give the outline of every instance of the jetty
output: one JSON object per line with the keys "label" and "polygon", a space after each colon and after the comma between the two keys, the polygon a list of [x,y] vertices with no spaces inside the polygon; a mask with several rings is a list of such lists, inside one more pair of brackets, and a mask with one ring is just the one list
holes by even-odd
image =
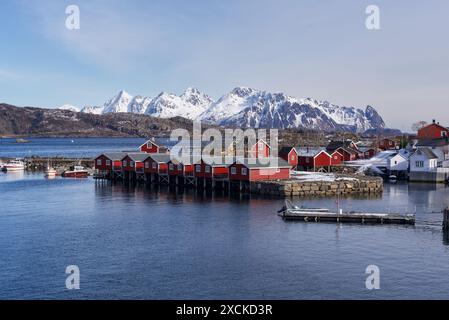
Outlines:
{"label": "jetty", "polygon": [[402,215],[400,214],[374,213],[341,212],[328,212],[325,210],[322,211],[313,209],[312,210],[302,209],[288,209],[279,213],[279,215],[285,220],[295,220],[307,222],[328,222],[374,224],[400,224],[415,225],[415,215],[411,214]]}

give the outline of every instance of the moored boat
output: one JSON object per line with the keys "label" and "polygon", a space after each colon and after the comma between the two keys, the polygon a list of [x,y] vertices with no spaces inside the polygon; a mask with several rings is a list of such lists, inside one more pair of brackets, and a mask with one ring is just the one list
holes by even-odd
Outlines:
{"label": "moored boat", "polygon": [[62,177],[67,178],[87,178],[89,174],[89,172],[82,166],[75,166],[68,170],[67,170],[62,173]]}
{"label": "moored boat", "polygon": [[55,177],[57,175],[57,171],[53,168],[51,166],[47,166],[45,170],[44,169],[44,173],[45,177]]}
{"label": "moored boat", "polygon": [[17,160],[12,160],[4,164],[3,165],[1,169],[4,171],[10,172],[15,171],[23,171],[25,168],[24,162],[22,160],[16,159]]}

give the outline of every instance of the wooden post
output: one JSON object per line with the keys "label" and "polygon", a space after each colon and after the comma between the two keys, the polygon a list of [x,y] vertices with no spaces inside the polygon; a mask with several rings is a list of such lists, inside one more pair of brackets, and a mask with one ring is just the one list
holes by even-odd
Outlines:
{"label": "wooden post", "polygon": [[443,212],[443,230],[448,231],[449,229],[449,207],[447,207]]}

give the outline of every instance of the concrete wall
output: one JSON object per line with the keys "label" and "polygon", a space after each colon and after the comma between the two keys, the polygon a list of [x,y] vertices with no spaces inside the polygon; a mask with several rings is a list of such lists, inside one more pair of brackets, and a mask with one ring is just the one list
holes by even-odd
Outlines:
{"label": "concrete wall", "polygon": [[410,172],[409,177],[409,181],[418,182],[424,182],[443,183],[449,180],[449,169],[447,168],[437,168],[439,169],[435,171],[425,172],[420,172],[416,171]]}

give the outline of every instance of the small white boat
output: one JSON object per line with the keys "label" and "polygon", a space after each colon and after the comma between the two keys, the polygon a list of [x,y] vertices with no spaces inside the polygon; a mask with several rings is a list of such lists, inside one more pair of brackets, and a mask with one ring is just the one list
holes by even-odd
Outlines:
{"label": "small white boat", "polygon": [[57,175],[57,171],[53,168],[49,166],[48,165],[44,171],[45,178],[46,177],[55,177]]}
{"label": "small white boat", "polygon": [[12,160],[3,165],[2,170],[5,171],[9,172],[16,171],[23,171],[25,168],[24,162],[20,160],[16,159],[17,160]]}
{"label": "small white boat", "polygon": [[397,177],[395,175],[391,175],[390,174],[389,179],[391,182],[396,182],[397,181]]}

